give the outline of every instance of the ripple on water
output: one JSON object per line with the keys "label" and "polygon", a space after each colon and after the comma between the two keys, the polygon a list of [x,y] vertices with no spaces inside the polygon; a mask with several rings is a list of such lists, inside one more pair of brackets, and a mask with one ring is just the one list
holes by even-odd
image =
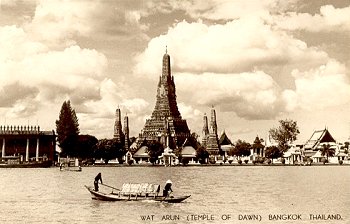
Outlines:
{"label": "ripple on water", "polygon": [[[307,214],[312,213],[329,213],[333,212],[348,215],[350,193],[348,189],[350,178],[350,173],[346,166],[318,167],[269,167],[255,166],[248,167],[240,166],[198,167],[85,167],[82,172],[60,172],[57,168],[43,169],[0,169],[0,175],[2,176],[0,208],[1,223],[129,223],[142,223],[140,216],[154,214],[156,219],[151,223],[172,223],[160,220],[162,215],[180,215],[183,220],[187,215],[198,214],[211,214],[216,215],[229,214],[237,218],[238,214],[256,213],[267,216],[266,214],[292,212]],[[174,195],[192,194],[192,196],[183,203],[177,204],[170,204],[155,202],[104,202],[93,200],[83,185],[92,185],[93,179],[98,172],[102,173],[104,183],[119,187],[125,182],[142,182],[159,183],[163,186],[167,179],[172,179]],[[192,223],[184,220],[175,223]],[[350,218],[348,217],[343,223],[348,223]],[[221,223],[216,220],[211,223]]]}

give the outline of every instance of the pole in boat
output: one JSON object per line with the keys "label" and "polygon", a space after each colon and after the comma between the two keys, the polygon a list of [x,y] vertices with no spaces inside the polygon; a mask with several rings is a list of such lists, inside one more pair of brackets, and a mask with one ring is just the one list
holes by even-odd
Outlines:
{"label": "pole in boat", "polygon": [[120,189],[114,187],[106,184],[101,183],[101,185],[114,189],[120,191]]}

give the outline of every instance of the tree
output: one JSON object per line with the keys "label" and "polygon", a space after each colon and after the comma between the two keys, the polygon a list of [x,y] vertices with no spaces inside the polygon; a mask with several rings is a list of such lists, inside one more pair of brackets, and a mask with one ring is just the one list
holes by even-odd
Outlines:
{"label": "tree", "polygon": [[61,108],[58,121],[57,119],[56,122],[56,126],[57,140],[62,150],[62,153],[65,154],[69,155],[74,154],[74,149],[77,141],[77,137],[79,134],[79,126],[77,117],[75,111],[71,106],[69,99],[68,101],[64,101]]}
{"label": "tree", "polygon": [[265,149],[265,156],[268,158],[273,159],[271,160],[278,158],[280,158],[283,154],[283,152],[276,146],[270,146]]}
{"label": "tree", "polygon": [[290,144],[294,142],[297,138],[297,135],[300,133],[296,121],[285,119],[287,120],[281,120],[279,121],[280,125],[278,128],[273,128],[269,130],[269,133],[272,138],[278,143],[278,147],[281,151],[282,152],[286,152],[289,148]]}
{"label": "tree", "polygon": [[76,153],[78,157],[85,159],[94,157],[94,153],[95,147],[98,142],[98,141],[96,138],[96,137],[89,135],[79,135],[77,140],[76,149]]}
{"label": "tree", "polygon": [[229,155],[232,156],[242,157],[243,156],[249,156],[250,154],[251,145],[248,143],[239,139],[235,144],[234,148],[229,151]]}
{"label": "tree", "polygon": [[321,154],[322,156],[326,156],[327,158],[327,162],[328,160],[329,155],[331,157],[335,155],[335,149],[333,148],[331,148],[330,144],[323,144],[321,150]]}
{"label": "tree", "polygon": [[147,152],[150,157],[150,162],[153,164],[155,164],[158,158],[162,154],[164,150],[163,145],[161,142],[153,140],[154,141],[147,142],[148,151]]}
{"label": "tree", "polygon": [[122,144],[114,139],[101,139],[97,142],[95,154],[96,158],[100,158],[104,159],[105,163],[107,164],[109,160],[116,159],[117,157],[120,163],[123,156],[124,156],[126,152]]}
{"label": "tree", "polygon": [[196,156],[198,160],[201,164],[204,164],[207,158],[209,158],[209,154],[207,150],[206,151],[205,147],[201,146],[196,150]]}

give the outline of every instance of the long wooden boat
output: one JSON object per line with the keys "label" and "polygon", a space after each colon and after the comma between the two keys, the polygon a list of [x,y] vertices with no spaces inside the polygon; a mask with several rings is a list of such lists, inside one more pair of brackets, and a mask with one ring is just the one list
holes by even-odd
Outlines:
{"label": "long wooden boat", "polygon": [[173,196],[167,197],[159,196],[156,194],[149,193],[145,193],[140,191],[138,193],[130,192],[132,191],[127,192],[122,190],[117,189],[117,191],[112,191],[111,193],[107,193],[99,191],[95,191],[93,187],[84,185],[91,194],[92,198],[92,199],[104,201],[138,201],[143,200],[154,201],[172,203],[179,203],[190,197],[192,195],[180,196]]}
{"label": "long wooden boat", "polygon": [[16,163],[12,164],[6,163],[0,163],[0,168],[48,168],[52,166],[52,161],[44,161],[40,162],[32,162]]}

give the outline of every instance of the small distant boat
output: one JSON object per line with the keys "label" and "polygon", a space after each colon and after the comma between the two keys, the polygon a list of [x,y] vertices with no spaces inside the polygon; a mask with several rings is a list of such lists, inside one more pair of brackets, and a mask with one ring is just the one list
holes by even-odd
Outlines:
{"label": "small distant boat", "polygon": [[136,184],[124,183],[121,190],[108,185],[102,184],[103,185],[111,188],[115,190],[110,193],[107,193],[99,191],[95,191],[93,187],[85,186],[92,196],[92,199],[104,201],[138,201],[143,200],[163,202],[172,203],[179,203],[190,197],[192,195],[180,196],[174,196],[164,197],[158,195],[160,189],[160,185],[146,183]]}
{"label": "small distant boat", "polygon": [[76,165],[68,163],[60,163],[59,166],[60,171],[68,171],[81,172],[82,170],[81,166],[80,165]]}
{"label": "small distant boat", "polygon": [[13,163],[4,163],[0,162],[0,168],[48,168],[52,166],[52,161],[51,161],[47,160],[49,161],[32,162]]}
{"label": "small distant boat", "polygon": [[67,156],[66,158],[62,157],[61,156],[58,160],[59,170],[62,171],[66,171],[81,172],[82,170],[81,163],[80,163],[78,158],[72,157]]}

